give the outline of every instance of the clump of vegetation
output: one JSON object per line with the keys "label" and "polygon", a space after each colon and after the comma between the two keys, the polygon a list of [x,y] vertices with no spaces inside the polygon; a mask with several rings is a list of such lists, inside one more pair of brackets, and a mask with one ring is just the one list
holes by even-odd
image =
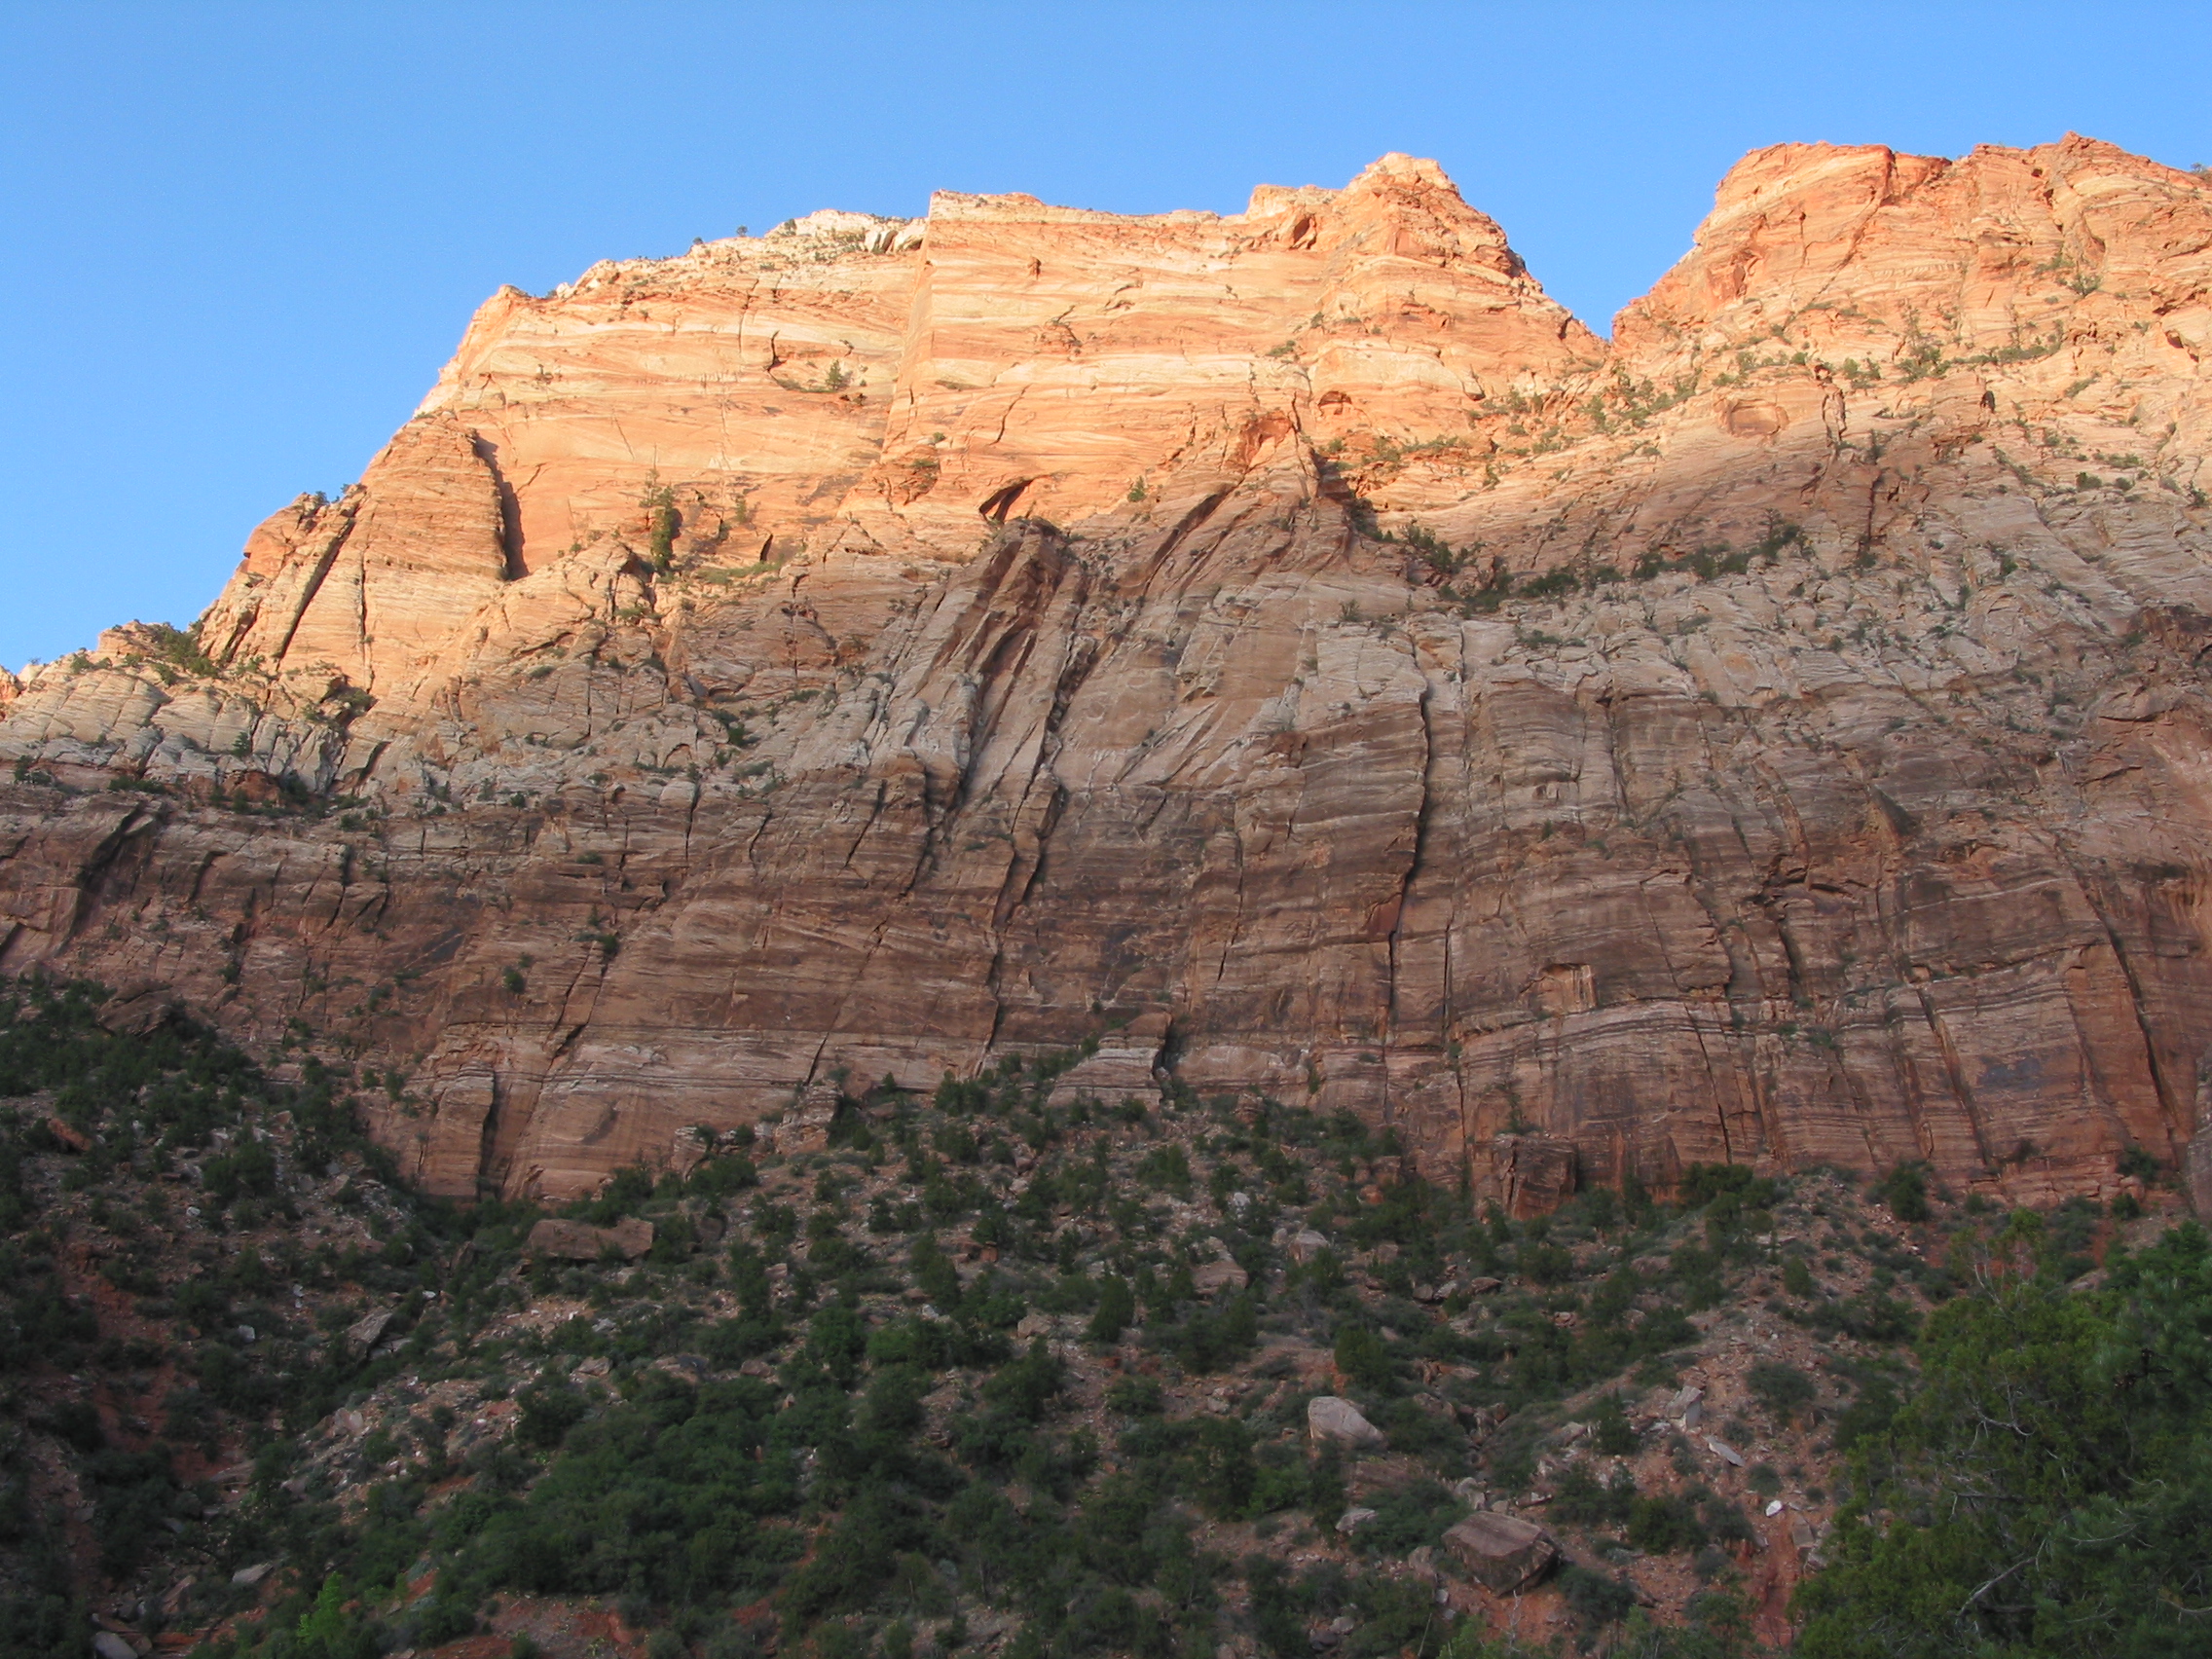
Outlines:
{"label": "clump of vegetation", "polygon": [[[1480,542],[1456,549],[1418,522],[1394,538],[1412,550],[1419,569],[1445,603],[1469,615],[1495,613],[1511,604],[1530,604],[1562,599],[1623,581],[1622,571],[1611,563],[1586,558],[1519,578],[1496,554],[1482,562]],[[1759,539],[1742,550],[1717,542],[1672,556],[1662,549],[1649,549],[1635,560],[1630,574],[1639,582],[1671,573],[1688,573],[1702,581],[1749,571],[1755,564],[1774,564],[1789,546],[1805,544],[1802,527],[1776,517]]]}
{"label": "clump of vegetation", "polygon": [[648,546],[648,559],[655,571],[665,572],[673,571],[675,539],[682,526],[682,518],[672,487],[656,484],[645,491],[641,503],[645,517]]}
{"label": "clump of vegetation", "polygon": [[[2212,1373],[2203,1360],[2212,1322],[2212,1244],[2189,1222],[2140,1253],[2114,1252],[2104,1290],[2069,1293],[2035,1216],[2013,1217],[1990,1241],[1984,1289],[1937,1310],[1919,1346],[1920,1381],[1887,1424],[1855,1437],[1855,1498],[1838,1518],[1834,1566],[1807,1582],[1796,1602],[1805,1626],[1797,1650],[1814,1657],[1990,1651],[2118,1654],[2187,1651],[2199,1638],[2193,1611],[2212,1598],[2212,1567],[2200,1545],[2212,1505]],[[1906,1524],[1875,1525],[1885,1510]]]}
{"label": "clump of vegetation", "polygon": [[221,673],[221,667],[206,655],[202,644],[199,622],[182,629],[166,623],[139,624],[134,631],[135,636],[148,649],[157,668],[198,678],[217,678]]}

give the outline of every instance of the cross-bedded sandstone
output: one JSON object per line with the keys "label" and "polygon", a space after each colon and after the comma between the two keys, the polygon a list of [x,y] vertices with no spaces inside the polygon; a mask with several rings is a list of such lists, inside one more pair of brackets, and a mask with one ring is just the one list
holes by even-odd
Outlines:
{"label": "cross-bedded sandstone", "polygon": [[837,1067],[923,1086],[1014,1051],[1103,1038],[1121,1089],[1154,1072],[1207,1093],[1251,1090],[1399,1123],[1428,1169],[1537,1208],[1574,1185],[1714,1161],[1871,1167],[1926,1158],[1950,1181],[2028,1198],[2110,1186],[2128,1147],[2179,1160],[2200,1120],[2208,784],[2201,652],[2212,640],[2203,354],[2212,335],[2212,202],[2201,179],[2077,138],[1946,161],[1811,145],[1758,152],[1732,171],[1691,253],[1600,341],[1554,304],[1432,164],[1386,157],[1343,191],[1261,189],[1244,214],[1115,217],[1009,198],[940,197],[912,223],[836,214],[488,303],[422,411],[345,497],[277,513],[182,655],[129,633],[30,676],[0,719],[0,753],[20,761],[0,845],[1,963],[170,982],[246,1037],[339,1043],[395,1073],[386,1136],[432,1187],[570,1193],[706,1126],[778,1110]]}

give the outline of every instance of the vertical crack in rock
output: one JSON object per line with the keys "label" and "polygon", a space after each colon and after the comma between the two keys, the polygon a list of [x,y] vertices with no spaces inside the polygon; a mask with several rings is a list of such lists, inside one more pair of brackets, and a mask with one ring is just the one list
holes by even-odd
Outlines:
{"label": "vertical crack in rock", "polygon": [[1414,713],[1422,734],[1418,797],[1415,807],[1412,847],[1397,885],[1387,941],[1384,1049],[1381,1107],[1383,1123],[1392,1121],[1392,1059],[1400,1039],[1400,949],[1416,881],[1425,873],[1437,782],[1432,776],[1437,760],[1437,746],[1431,722],[1433,690],[1425,683],[1417,699]]}

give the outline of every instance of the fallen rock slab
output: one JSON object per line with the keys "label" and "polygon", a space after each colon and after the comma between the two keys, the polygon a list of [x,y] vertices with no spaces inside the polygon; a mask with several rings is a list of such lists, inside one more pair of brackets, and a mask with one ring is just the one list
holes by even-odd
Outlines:
{"label": "fallen rock slab", "polygon": [[1309,1435],[1314,1442],[1329,1442],[1356,1449],[1384,1446],[1387,1438],[1351,1402],[1340,1396],[1316,1396],[1308,1405]]}
{"label": "fallen rock slab", "polygon": [[1234,1261],[1223,1259],[1207,1263],[1193,1271],[1193,1285],[1201,1296],[1210,1297],[1224,1290],[1241,1291],[1248,1287],[1249,1276],[1243,1268]]}
{"label": "fallen rock slab", "polygon": [[531,1255],[584,1262],[596,1261],[610,1248],[632,1261],[651,1250],[656,1234],[652,1224],[632,1216],[604,1229],[579,1222],[548,1218],[535,1223],[525,1245]]}
{"label": "fallen rock slab", "polygon": [[394,1315],[392,1309],[378,1309],[368,1313],[348,1328],[347,1335],[350,1342],[363,1349],[373,1348],[384,1335]]}
{"label": "fallen rock slab", "polygon": [[1470,1576],[1495,1593],[1509,1593],[1541,1578],[1558,1559],[1559,1549],[1542,1528],[1520,1518],[1490,1511],[1478,1511],[1445,1532],[1442,1542]]}

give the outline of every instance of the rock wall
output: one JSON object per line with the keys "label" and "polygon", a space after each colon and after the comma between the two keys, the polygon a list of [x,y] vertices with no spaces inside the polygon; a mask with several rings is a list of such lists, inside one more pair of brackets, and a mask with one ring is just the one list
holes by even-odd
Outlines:
{"label": "rock wall", "polygon": [[910,1085],[1097,1037],[1100,1093],[1169,1076],[1208,1094],[1254,1090],[1398,1124],[1423,1170],[1527,1207],[1633,1172],[1660,1187],[1693,1160],[1870,1168],[1926,1158],[1946,1181],[2022,1198],[2107,1188],[2130,1148],[2175,1162],[2198,1127],[2212,999],[2204,947],[2212,798],[2203,652],[2212,645],[2212,516],[2205,494],[2212,197],[2197,177],[2076,138],[1947,161],[1812,145],[1758,152],[1732,171],[1691,253],[1600,341],[1551,302],[1432,164],[1389,156],[1343,191],[1261,189],[1245,214],[1119,218],[1009,198],[937,197],[925,221],[830,213],[665,261],[601,265],[545,298],[496,295],[417,417],[338,502],[304,498],[268,522],[189,645],[129,629],[0,691],[0,962],[168,986],[246,1039],[355,1056],[387,1081],[381,1131],[433,1188],[571,1193],[846,1075]]}

